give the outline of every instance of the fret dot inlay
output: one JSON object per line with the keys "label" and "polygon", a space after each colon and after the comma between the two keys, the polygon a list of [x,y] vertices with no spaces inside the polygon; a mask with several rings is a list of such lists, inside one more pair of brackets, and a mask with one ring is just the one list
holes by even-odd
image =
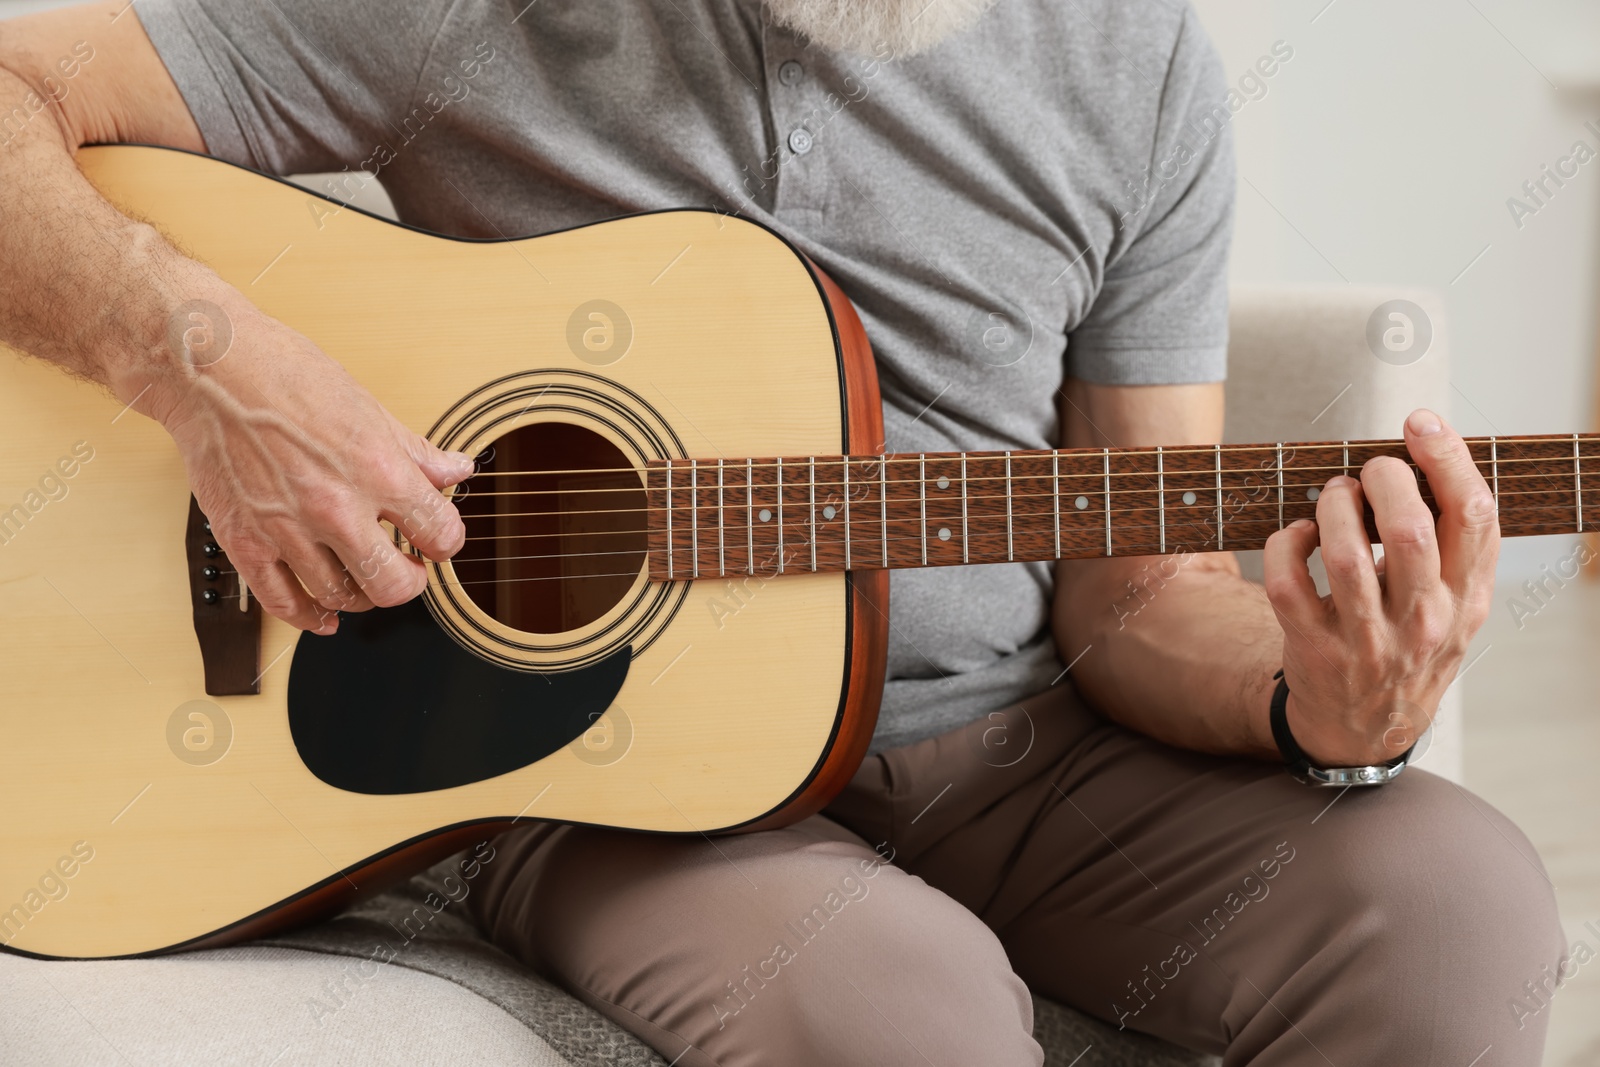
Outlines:
{"label": "fret dot inlay", "polygon": [[937,487],[942,490],[944,489],[948,489],[950,485],[950,479],[942,475],[937,481]]}
{"label": "fret dot inlay", "polygon": [[951,537],[951,530],[948,528],[939,528],[937,535],[941,541],[948,541]]}
{"label": "fret dot inlay", "polygon": [[1197,500],[1197,495],[1192,491],[1185,491],[1182,495],[1182,502],[1186,505],[1194,505]]}
{"label": "fret dot inlay", "polygon": [[834,518],[836,514],[835,509],[831,506],[825,506],[822,513],[825,519],[830,520]]}
{"label": "fret dot inlay", "polygon": [[772,512],[768,509],[761,509],[758,513],[758,519],[763,523],[769,522],[772,517]]}
{"label": "fret dot inlay", "polygon": [[1306,495],[1307,499],[1313,501],[1317,500],[1320,495],[1320,488],[1316,487],[1307,488]]}
{"label": "fret dot inlay", "polygon": [[1089,502],[1087,497],[1079,494],[1074,501],[1074,506],[1079,510],[1087,509]]}

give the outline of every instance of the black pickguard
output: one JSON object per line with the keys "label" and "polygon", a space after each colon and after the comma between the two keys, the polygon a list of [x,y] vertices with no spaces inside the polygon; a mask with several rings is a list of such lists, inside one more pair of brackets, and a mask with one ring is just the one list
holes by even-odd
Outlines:
{"label": "black pickguard", "polygon": [[349,792],[386,795],[425,792],[469,784],[525,767],[572,742],[609,708],[627,677],[632,649],[625,647],[589,667],[543,674],[515,671],[487,662],[463,648],[440,629],[420,598],[400,607],[342,615],[337,633],[327,637],[302,634],[293,657],[288,688],[288,714],[292,737],[304,764],[322,781]]}

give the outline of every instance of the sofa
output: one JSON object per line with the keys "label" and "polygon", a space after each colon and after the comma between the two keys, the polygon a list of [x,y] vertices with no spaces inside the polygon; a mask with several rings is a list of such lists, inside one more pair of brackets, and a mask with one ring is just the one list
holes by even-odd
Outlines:
{"label": "sofa", "polygon": [[[666,1064],[654,1051],[479,937],[461,905],[449,905],[415,938],[398,937],[394,924],[436,890],[449,861],[326,922],[312,935],[292,932],[236,946],[144,960],[49,962],[0,953],[0,1064],[97,1065],[235,1064],[262,1067],[351,1064],[571,1067]],[[1413,406],[1428,405],[1448,415],[1447,347],[1440,304],[1430,294],[1350,287],[1271,287],[1234,289],[1226,438],[1232,443],[1398,437],[1402,418]],[[1051,1067],[1188,1067],[1217,1061],[1099,1021],[1065,1007],[1037,1000],[1035,1030]],[[1411,300],[1431,321],[1432,342],[1420,358],[1379,358],[1369,340],[1369,321],[1380,306],[1395,299]],[[1432,772],[1460,777],[1459,699],[1451,692],[1422,761]],[[382,965],[373,961],[380,946],[391,946]],[[1258,575],[1258,559],[1244,562]]]}

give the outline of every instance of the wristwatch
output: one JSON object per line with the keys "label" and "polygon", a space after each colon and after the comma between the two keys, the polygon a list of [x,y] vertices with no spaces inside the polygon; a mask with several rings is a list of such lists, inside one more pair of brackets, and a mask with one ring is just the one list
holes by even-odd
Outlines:
{"label": "wristwatch", "polygon": [[1372,786],[1386,784],[1400,775],[1417,749],[1417,744],[1392,760],[1380,764],[1350,767],[1317,767],[1295,740],[1288,725],[1286,711],[1289,688],[1281,668],[1274,676],[1277,684],[1271,703],[1270,721],[1274,740],[1292,776],[1308,785],[1331,787]]}

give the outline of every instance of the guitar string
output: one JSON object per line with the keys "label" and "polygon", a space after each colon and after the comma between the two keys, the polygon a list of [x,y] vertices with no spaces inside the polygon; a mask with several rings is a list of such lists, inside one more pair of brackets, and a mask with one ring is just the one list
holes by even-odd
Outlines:
{"label": "guitar string", "polygon": [[[556,531],[467,536],[465,542],[566,537],[623,536],[665,532],[662,527],[642,528]],[[586,514],[647,515],[657,511],[664,513],[664,509],[606,509],[595,511],[564,511],[468,514],[463,519],[486,519],[515,517],[550,518]],[[1185,514],[1184,509],[1193,509],[1194,514],[1210,517],[1215,512],[1214,491],[1207,491],[1213,497],[1203,502],[1198,498],[1194,504],[1138,505],[1113,507],[1112,516],[1135,514],[1152,511]],[[1274,499],[1244,501],[1234,506],[1230,520],[1240,521],[1239,516],[1246,508],[1265,508],[1275,511],[1279,503]],[[699,523],[700,530],[739,529],[752,525],[748,519],[717,522],[709,518]],[[1093,516],[1096,530],[1104,513],[1102,507],[1063,511],[1062,518],[1079,521],[1085,516]],[[1054,520],[1055,508],[1038,511],[1016,511],[1015,517]],[[1559,503],[1527,505],[1520,503],[1516,507],[1572,511],[1571,504]],[[1539,490],[1513,491],[1500,493],[1501,499],[1547,495]],[[970,521],[974,523],[985,520],[1005,521],[1004,513],[970,515]],[[928,524],[960,522],[960,515],[937,516],[930,514]],[[695,512],[688,504],[676,505],[671,509],[676,517]],[[1302,507],[1314,502],[1302,496],[1285,502],[1286,506]],[[1048,494],[1016,494],[1013,500],[1050,499]],[[852,520],[852,525],[876,524],[880,519],[876,515]],[[898,518],[891,516],[889,522],[920,522],[919,516],[908,515]],[[916,504],[916,498],[892,498],[890,504]],[[795,529],[807,526],[811,519],[795,519],[790,525]],[[1003,496],[969,497],[969,500],[1004,500]],[[877,504],[876,497],[857,498],[857,503]],[[723,508],[737,515],[747,510],[741,506]],[[1135,490],[1113,490],[1113,495],[1120,493],[1140,493]],[[713,506],[697,510],[715,513],[718,509]],[[770,523],[759,523],[755,529],[767,527]],[[823,518],[823,525],[835,521]],[[1303,488],[1286,484],[1286,488]],[[1004,536],[1003,531],[992,536]],[[1175,495],[1170,489],[1166,495]]]}
{"label": "guitar string", "polygon": [[[1149,511],[1193,509],[1202,514],[1214,511],[1216,496],[1214,488],[1201,491],[1168,489],[1164,494],[1167,500],[1157,504],[1114,504],[1111,509],[1113,516]],[[665,507],[582,509],[544,511],[467,513],[461,516],[465,520],[505,519],[510,518],[547,519],[586,515],[648,516],[667,512]],[[1573,502],[1528,503],[1517,498],[1570,495],[1570,487],[1552,495],[1550,490],[1503,490],[1497,495],[1500,501],[1513,500],[1512,507],[1572,510]],[[545,536],[589,536],[603,534],[650,533],[651,527],[641,529],[557,531],[516,534],[469,536],[466,540]],[[1085,499],[1085,508],[1060,508],[1064,517],[1103,516],[1105,492],[1074,494]],[[1225,490],[1225,505],[1237,513],[1247,508],[1278,508],[1277,498],[1240,500],[1241,493]],[[1010,498],[1015,502],[1044,501],[1056,503],[1073,499],[1074,493],[1013,493]],[[698,511],[717,512],[716,506],[674,502],[671,510],[674,516],[687,515],[692,519]],[[697,525],[714,531],[719,526],[726,529],[751,525],[750,517],[732,522],[707,520]],[[1111,496],[1151,496],[1157,491],[1151,490],[1111,490]],[[1036,511],[1019,510],[1018,515],[1053,517],[1058,508],[1046,507]],[[1004,495],[968,495],[965,503],[1006,500]],[[1298,491],[1292,500],[1286,500],[1284,504],[1299,506],[1316,502]],[[906,505],[918,501],[918,497],[890,497],[889,505]],[[1303,490],[1317,489],[1318,485],[1305,483],[1286,483],[1284,489]],[[857,497],[855,503],[871,505],[882,503],[876,496]],[[1194,504],[1180,503],[1182,492],[1195,492]],[[735,505],[720,510],[737,515],[749,509]],[[1500,481],[1507,482],[1534,476],[1506,476]],[[1000,514],[988,515],[979,513],[974,519],[1001,518]],[[959,501],[938,501],[954,508]],[[911,521],[911,516],[903,516],[890,521]]]}
{"label": "guitar string", "polygon": [[[452,498],[511,496],[568,495],[608,493],[661,492],[667,488],[662,484],[549,489],[472,491],[468,479],[458,484],[470,486],[464,493],[453,494]],[[1501,458],[1497,464],[1500,469],[1519,464],[1548,463],[1553,469],[1538,472],[1502,474],[1501,479],[1520,477],[1561,480],[1573,477],[1572,456],[1552,457]],[[1350,467],[1331,465],[1302,467],[1224,468],[1224,476],[1258,474],[1267,475],[1359,470],[1359,464],[1352,463]],[[1196,489],[1214,490],[1215,468],[1184,471],[1167,470],[1163,472],[1168,479],[1191,476],[1197,480]],[[969,476],[966,483],[1010,481],[1014,484],[1027,480],[1053,480],[1053,472],[1036,474],[1017,474],[1008,479],[1003,476]],[[818,488],[844,486],[844,481],[798,479],[784,482],[784,489],[814,485]],[[1085,479],[1098,485],[1105,477],[1104,471],[1061,473],[1061,479]],[[1113,471],[1110,477],[1155,479],[1156,471]],[[524,477],[534,477],[574,472],[501,472]],[[1493,475],[1495,465],[1479,460],[1480,474]],[[918,484],[918,478],[898,478],[890,484],[913,486]],[[724,480],[725,488],[746,488],[746,482]],[[776,488],[776,482],[755,482],[755,489]],[[1426,477],[1413,462],[1406,465],[1423,481]],[[953,486],[959,483],[960,478],[940,475]],[[671,487],[674,492],[689,490],[690,486],[676,484]],[[703,490],[716,488],[714,482],[697,487]],[[727,471],[742,471],[742,466],[728,466]],[[472,478],[489,476],[496,472],[482,472]],[[1600,456],[1578,458],[1600,461]],[[1018,463],[1029,457],[1013,457]],[[936,484],[938,477],[925,480]],[[1274,477],[1271,487],[1275,489],[1277,483]],[[651,468],[658,472],[666,468]],[[818,466],[826,465],[819,459]]]}
{"label": "guitar string", "polygon": [[[1220,445],[1223,454],[1276,453],[1280,447],[1291,453],[1310,450],[1407,448],[1403,439],[1369,440],[1360,441],[1237,445]],[[1158,452],[1167,457],[1179,455],[1215,455],[1219,445],[1209,445],[1118,448],[1109,449],[1113,457],[1154,457]],[[1559,444],[1570,445],[1574,438],[1570,433],[1517,437],[1474,437],[1462,439],[1469,445]],[[527,474],[638,474],[666,468],[660,465],[652,467],[600,468],[525,472],[481,472],[503,476]],[[918,457],[910,454],[890,453],[874,456],[817,456],[819,462],[837,463],[848,457],[851,463],[917,464]],[[1015,451],[1012,458],[1023,460],[1058,455],[1063,458],[1099,458],[1103,453],[1099,448]],[[674,459],[670,461],[676,469],[694,462],[714,464],[715,460]],[[1600,433],[1577,434],[1579,443],[1600,443]],[[928,461],[958,460],[960,453],[931,454]],[[1002,457],[983,453],[967,453],[969,460]],[[755,463],[754,469],[776,468],[776,456],[773,463]],[[1541,457],[1524,457],[1535,460]]]}
{"label": "guitar string", "polygon": [[[441,583],[454,587],[548,581],[572,581],[588,578],[636,578],[641,574],[648,575],[648,569],[643,570],[576,575],[560,575],[489,579],[468,581],[450,580]],[[910,555],[905,562],[893,561],[889,569],[868,565],[852,568],[856,570],[919,569],[924,566],[939,566],[962,565],[959,558],[922,565],[919,555]],[[1146,558],[1160,555],[1154,543],[1147,545],[1126,545],[1121,553],[1114,553],[1113,558]],[[795,569],[779,572],[775,569],[762,570],[759,564],[755,576],[774,577],[786,573],[844,573],[844,568],[830,563],[813,572],[807,568]],[[746,569],[737,567],[703,574],[702,578],[723,577],[736,577],[749,574]],[[1091,555],[1063,555],[1063,559],[1107,558],[1098,552]],[[1543,532],[1534,528],[1544,524],[1520,524],[1530,536]],[[1503,527],[1501,531],[1518,537],[1517,529]],[[1052,556],[1035,562],[1050,562],[1056,558]],[[1001,559],[990,562],[1006,562]]]}
{"label": "guitar string", "polygon": [[[570,560],[598,557],[640,555],[663,550],[648,545],[624,549],[469,557],[454,557],[452,562],[457,565],[509,562],[528,560]],[[953,537],[947,540],[922,534],[897,535],[890,537],[861,537],[852,532],[849,537],[852,546],[860,541],[870,545],[914,543],[920,547],[925,542],[932,546],[933,542],[956,544],[962,543]],[[1053,532],[1053,526],[1042,529],[1018,528],[1014,525],[1010,530],[1003,529],[968,534],[965,543],[969,545],[987,538],[999,539],[1015,536],[1036,536],[1048,538]],[[1147,531],[1166,531],[1169,537],[1174,530],[1180,532],[1197,524],[1190,520],[1174,523],[1157,524],[1147,523],[1123,523],[1117,529],[1118,534],[1135,535]],[[557,536],[593,536],[582,531],[560,534],[530,534],[466,539],[502,541],[535,540]],[[1244,524],[1270,523],[1278,530],[1275,519],[1248,517],[1236,513],[1224,520],[1224,531],[1231,522],[1236,530]],[[842,533],[836,537],[816,536],[816,545],[820,548],[835,546],[843,548],[846,538]],[[1517,527],[1551,525],[1535,520],[1504,524],[1500,527],[1502,534]],[[636,536],[662,530],[653,531],[599,531],[614,536],[627,535]],[[956,523],[955,517],[930,517],[927,523],[929,527],[942,522]],[[923,522],[920,516],[889,520],[899,524]],[[810,524],[797,521],[789,526],[791,532],[803,531]],[[1196,507],[1195,515],[1210,519],[1211,508]],[[1052,513],[1026,513],[1024,517],[1053,519]],[[702,531],[714,530],[718,526],[708,523],[701,526]],[[745,524],[724,524],[723,529],[742,528]],[[1129,512],[1148,512],[1158,510],[1153,508],[1138,508]],[[1088,528],[1081,527],[1064,533],[1082,533]],[[803,538],[797,544],[808,547],[811,542]],[[1092,530],[1097,536],[1100,531],[1098,520]],[[730,568],[722,567],[722,571],[727,574]],[[998,519],[1002,516],[983,516]],[[1276,509],[1276,501],[1270,506]]]}
{"label": "guitar string", "polygon": [[[491,579],[467,581],[452,580],[442,583],[451,586],[478,585],[543,581],[573,581],[581,579],[624,577],[636,578],[648,570]],[[1542,528],[1550,524],[1538,522],[1501,524],[1501,534],[1511,536],[1534,536],[1544,533],[1559,533],[1564,531],[1547,531]],[[1161,555],[1154,542],[1146,545],[1136,543],[1122,547],[1122,552],[1113,552],[1113,558],[1143,558]],[[745,565],[712,572],[702,577],[723,577],[747,574],[748,560]],[[896,562],[889,569],[916,569],[921,567],[920,556],[912,556],[910,561],[903,563]],[[1079,559],[1106,558],[1101,552],[1091,554],[1063,555],[1062,559]],[[838,573],[845,570],[830,563],[818,568],[818,572]],[[606,553],[650,556],[658,551],[654,549],[641,549],[626,553]],[[889,542],[922,541],[920,537],[890,537]],[[842,539],[838,541],[819,541],[819,549],[842,544]],[[776,570],[764,572],[758,568],[756,575],[770,577],[776,575]],[[1050,562],[1056,560],[1055,556],[1045,556],[1031,562]],[[1125,530],[1147,530],[1156,528],[1151,526],[1124,527]],[[237,570],[219,570],[219,576],[237,575]],[[851,569],[860,570],[879,570],[884,568],[867,565]],[[948,564],[942,561],[930,565],[959,565],[959,560],[953,560]],[[466,562],[494,562],[488,558]],[[793,573],[813,573],[808,569],[800,569]],[[1004,536],[1004,533],[978,536]],[[545,558],[571,558],[566,556],[553,556]],[[876,538],[870,543],[877,544],[882,540]],[[1209,543],[1201,540],[1196,546]],[[1006,562],[1001,559],[988,562]]]}

